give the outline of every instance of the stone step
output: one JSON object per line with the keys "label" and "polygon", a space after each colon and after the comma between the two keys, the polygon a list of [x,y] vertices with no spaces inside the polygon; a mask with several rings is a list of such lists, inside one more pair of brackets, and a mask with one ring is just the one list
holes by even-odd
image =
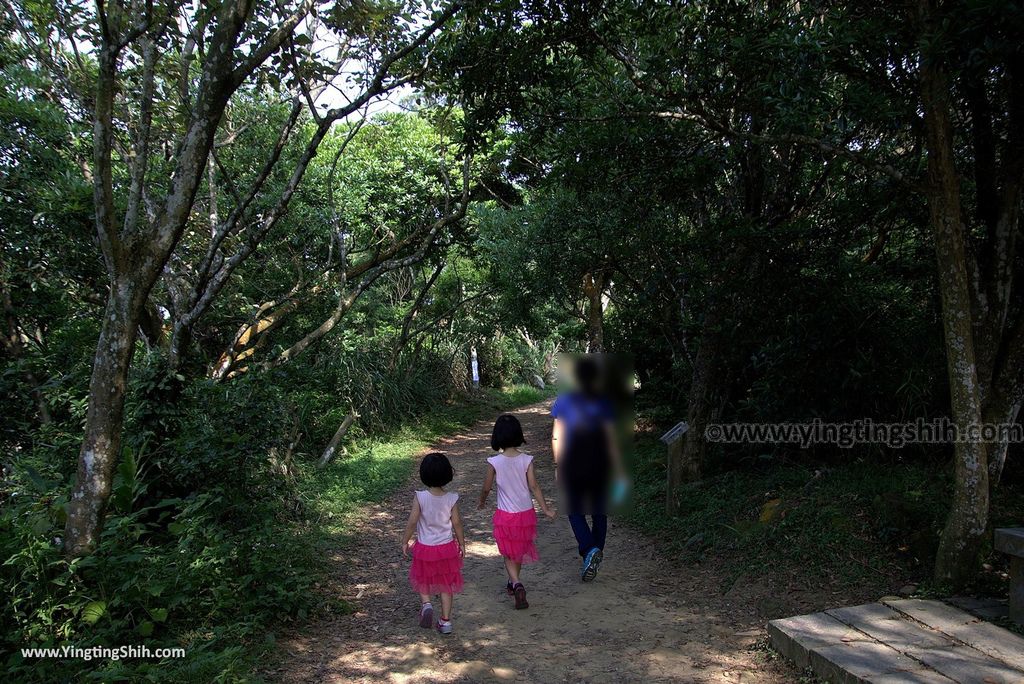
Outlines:
{"label": "stone step", "polygon": [[1008,664],[957,640],[942,632],[907,618],[904,614],[880,603],[874,603],[826,611],[833,617],[917,661],[956,682],[983,682],[987,684],[1021,684],[1024,673]]}
{"label": "stone step", "polygon": [[967,613],[937,601],[895,600],[837,609],[770,622],[768,627],[772,645],[800,668],[810,668],[825,681],[838,683],[919,684],[1023,684],[1024,678],[1024,639],[997,626],[982,622]]}
{"label": "stone step", "polygon": [[[1024,639],[1008,630],[975,617],[963,611],[939,601],[918,599],[902,599],[898,600],[882,600],[886,605],[914,620],[970,646],[995,659],[1002,661],[1024,673]],[[1016,682],[1024,682],[1024,674],[1020,674]]]}
{"label": "stone step", "polygon": [[767,627],[774,648],[794,662],[801,669],[810,668],[820,677],[835,684],[951,684],[952,680],[929,669],[919,662],[853,628],[825,612],[771,621]]}

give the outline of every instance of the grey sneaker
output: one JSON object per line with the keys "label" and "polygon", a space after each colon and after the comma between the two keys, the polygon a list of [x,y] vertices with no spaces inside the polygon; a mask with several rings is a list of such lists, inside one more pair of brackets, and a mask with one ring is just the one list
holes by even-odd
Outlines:
{"label": "grey sneaker", "polygon": [[436,625],[437,630],[442,634],[447,635],[452,633],[453,629],[452,623],[450,620],[446,620],[439,618]]}
{"label": "grey sneaker", "polygon": [[433,611],[431,603],[424,603],[421,608],[419,620],[419,626],[423,628],[430,628],[433,623]]}
{"label": "grey sneaker", "polygon": [[581,570],[581,580],[584,582],[590,582],[595,579],[601,563],[603,559],[603,551],[596,547],[588,552],[584,559]]}

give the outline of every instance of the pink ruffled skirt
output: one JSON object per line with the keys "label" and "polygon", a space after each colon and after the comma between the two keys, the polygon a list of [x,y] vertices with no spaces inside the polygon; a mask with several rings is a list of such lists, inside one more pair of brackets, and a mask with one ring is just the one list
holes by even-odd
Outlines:
{"label": "pink ruffled skirt", "polygon": [[461,592],[463,588],[462,566],[463,562],[457,542],[454,539],[444,544],[436,545],[428,545],[417,542],[413,545],[411,552],[413,558],[409,573],[410,584],[417,593],[433,595],[442,593],[453,594]]}
{"label": "pink ruffled skirt", "polygon": [[524,511],[512,513],[497,509],[492,519],[494,536],[501,555],[513,561],[525,564],[537,561],[539,557],[535,544],[537,520],[536,512],[532,508]]}

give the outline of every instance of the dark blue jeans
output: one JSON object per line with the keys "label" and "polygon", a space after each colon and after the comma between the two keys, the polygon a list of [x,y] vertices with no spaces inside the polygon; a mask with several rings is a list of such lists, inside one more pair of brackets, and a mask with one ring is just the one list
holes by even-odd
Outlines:
{"label": "dark blue jeans", "polygon": [[[585,556],[593,547],[604,549],[607,532],[606,497],[603,487],[575,488],[571,486],[567,488],[568,518],[577,541],[580,556]],[[588,511],[592,522],[588,525],[587,516]]]}

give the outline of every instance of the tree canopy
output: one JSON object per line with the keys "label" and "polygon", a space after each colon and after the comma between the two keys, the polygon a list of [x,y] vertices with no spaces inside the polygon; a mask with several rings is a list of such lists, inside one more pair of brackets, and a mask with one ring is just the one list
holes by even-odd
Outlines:
{"label": "tree canopy", "polygon": [[[267,625],[276,612],[298,616],[308,578],[275,566],[269,553],[242,558],[231,548],[278,538],[297,555],[309,552],[302,482],[352,444],[386,435],[472,393],[472,355],[477,354],[483,386],[553,383],[559,352],[609,352],[631,357],[637,376],[640,436],[685,419],[690,428],[682,455],[708,478],[780,461],[835,465],[852,456],[880,469],[905,460],[937,466],[949,495],[927,534],[923,563],[938,587],[971,583],[990,544],[992,500],[1019,496],[1019,447],[1008,437],[905,448],[714,444],[704,434],[711,423],[908,422],[947,417],[956,425],[1017,425],[1024,391],[1024,260],[1020,248],[1024,152],[1024,11],[1015,0],[875,4],[600,1],[449,2],[99,2],[18,0],[0,16],[0,287],[3,297],[3,569],[0,581],[13,597],[0,614],[6,652],[23,643],[87,642],[97,624],[113,635],[154,633],[177,607],[208,611],[210,624]],[[265,604],[226,605],[222,596],[257,586],[276,588]],[[176,571],[185,587],[161,606],[161,592]]]}

